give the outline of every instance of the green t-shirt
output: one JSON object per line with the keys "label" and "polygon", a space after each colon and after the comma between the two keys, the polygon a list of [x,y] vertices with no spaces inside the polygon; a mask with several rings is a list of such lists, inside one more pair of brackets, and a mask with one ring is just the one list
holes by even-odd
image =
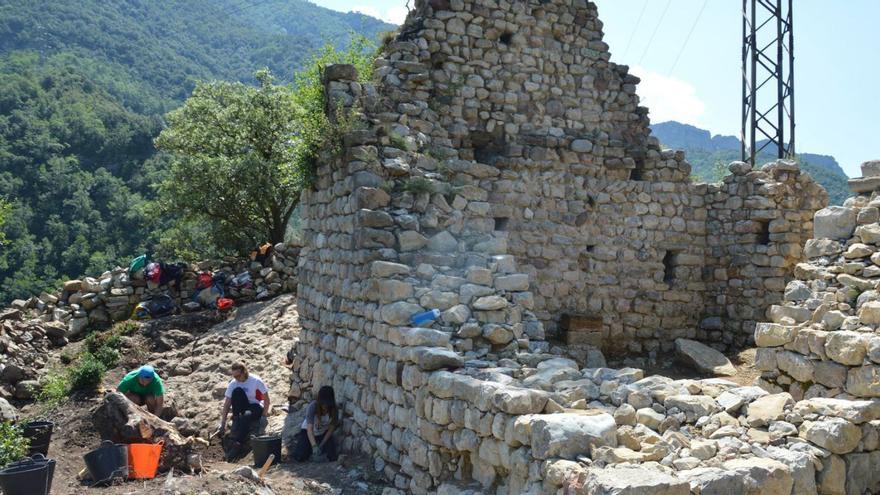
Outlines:
{"label": "green t-shirt", "polygon": [[164,385],[162,379],[154,372],[153,379],[146,387],[141,385],[138,379],[139,369],[135,369],[125,375],[118,385],[117,390],[124,393],[129,392],[141,395],[164,396]]}

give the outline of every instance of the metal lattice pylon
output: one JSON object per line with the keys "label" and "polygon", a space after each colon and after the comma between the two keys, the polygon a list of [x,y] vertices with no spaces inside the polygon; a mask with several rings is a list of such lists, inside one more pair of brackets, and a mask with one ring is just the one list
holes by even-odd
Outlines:
{"label": "metal lattice pylon", "polygon": [[789,158],[795,156],[794,49],[792,0],[743,0],[743,45],[742,58],[743,62],[742,147],[742,160],[755,165],[755,157],[764,150],[775,151],[778,158]]}

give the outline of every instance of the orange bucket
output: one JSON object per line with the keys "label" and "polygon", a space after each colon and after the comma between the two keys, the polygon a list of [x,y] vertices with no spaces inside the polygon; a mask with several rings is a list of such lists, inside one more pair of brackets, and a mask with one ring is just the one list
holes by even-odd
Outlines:
{"label": "orange bucket", "polygon": [[156,444],[144,444],[140,443],[128,445],[129,451],[129,477],[135,479],[151,479],[155,477],[158,467],[163,445],[161,442]]}

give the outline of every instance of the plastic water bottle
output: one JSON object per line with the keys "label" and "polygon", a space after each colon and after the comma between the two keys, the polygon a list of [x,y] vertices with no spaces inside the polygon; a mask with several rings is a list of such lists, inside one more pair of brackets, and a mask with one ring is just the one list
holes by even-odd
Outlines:
{"label": "plastic water bottle", "polygon": [[411,316],[411,321],[412,325],[418,327],[431,322],[436,319],[440,316],[440,309],[433,309],[428,311],[417,313]]}

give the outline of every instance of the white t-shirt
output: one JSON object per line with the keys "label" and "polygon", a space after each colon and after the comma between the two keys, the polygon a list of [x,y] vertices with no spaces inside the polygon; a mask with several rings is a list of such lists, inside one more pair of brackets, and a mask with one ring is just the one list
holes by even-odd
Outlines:
{"label": "white t-shirt", "polygon": [[243,388],[248,399],[251,404],[259,404],[261,407],[265,405],[263,400],[268,393],[268,390],[264,382],[257,376],[253,374],[249,374],[248,378],[243,382],[232,379],[227,387],[225,394],[225,398],[231,398],[233,391],[237,388]]}

